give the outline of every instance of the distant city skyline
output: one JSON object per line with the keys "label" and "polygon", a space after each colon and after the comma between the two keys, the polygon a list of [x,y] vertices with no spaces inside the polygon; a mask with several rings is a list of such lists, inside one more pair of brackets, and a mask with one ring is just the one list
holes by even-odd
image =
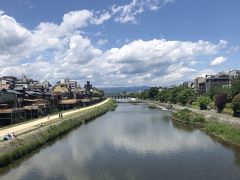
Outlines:
{"label": "distant city skyline", "polygon": [[40,0],[1,0],[0,5],[0,76],[12,75],[18,77],[25,75],[38,80],[49,80],[53,83],[67,77],[82,82],[89,80],[98,87],[119,86],[165,86],[173,84],[179,84],[205,74],[214,74],[218,72],[240,68],[240,24],[238,23],[240,15],[240,1],[236,0],[209,1],[205,0],[198,1],[188,0],[136,0],[110,1],[104,0],[100,2],[95,0],[84,1],[64,0]]}

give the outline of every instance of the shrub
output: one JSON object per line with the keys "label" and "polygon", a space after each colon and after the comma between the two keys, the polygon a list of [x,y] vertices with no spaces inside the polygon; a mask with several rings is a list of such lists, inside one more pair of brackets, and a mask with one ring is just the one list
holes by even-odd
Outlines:
{"label": "shrub", "polygon": [[206,117],[205,119],[204,115],[193,112],[191,110],[187,109],[183,109],[179,111],[175,113],[174,113],[173,117],[179,120],[187,122],[187,124],[203,123],[206,121]]}
{"label": "shrub", "polygon": [[217,108],[218,113],[221,113],[223,110],[227,101],[227,94],[223,92],[224,93],[220,93],[215,96],[214,101]]}
{"label": "shrub", "polygon": [[200,96],[197,100],[197,102],[201,110],[203,110],[207,109],[207,107],[211,101],[211,99],[209,97],[205,96]]}
{"label": "shrub", "polygon": [[239,94],[235,96],[232,101],[233,114],[234,116],[238,116],[239,115],[240,107],[240,94]]}

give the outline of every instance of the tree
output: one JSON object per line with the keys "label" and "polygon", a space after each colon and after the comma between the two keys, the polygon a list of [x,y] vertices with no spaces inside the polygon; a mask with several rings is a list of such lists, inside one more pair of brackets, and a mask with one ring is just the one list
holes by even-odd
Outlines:
{"label": "tree", "polygon": [[174,87],[170,89],[169,90],[169,94],[168,101],[170,101],[172,103],[176,104],[178,101],[178,97],[179,93],[185,88],[182,86],[177,86],[179,87]]}
{"label": "tree", "polygon": [[232,81],[231,92],[231,97],[233,98],[240,93],[240,75],[239,75]]}
{"label": "tree", "polygon": [[186,105],[187,103],[191,104],[197,97],[197,95],[195,91],[193,89],[189,88],[184,88],[186,89],[181,90],[178,95],[177,97],[177,101],[181,103],[182,105]]}
{"label": "tree", "polygon": [[157,96],[159,92],[158,88],[156,87],[151,87],[149,90],[148,94],[148,98],[151,99],[155,99]]}
{"label": "tree", "polygon": [[220,85],[214,85],[213,88],[212,86],[210,90],[207,94],[206,92],[206,96],[208,96],[212,99],[210,100],[214,100],[214,98],[217,94],[221,93],[225,93],[229,94],[231,92],[228,87],[223,87]]}
{"label": "tree", "polygon": [[205,96],[200,96],[197,100],[197,104],[198,104],[201,110],[207,109],[207,107],[211,101],[211,99],[209,97]]}
{"label": "tree", "polygon": [[140,98],[143,99],[147,99],[148,98],[148,94],[149,94],[147,90],[145,90],[145,91],[141,93]]}
{"label": "tree", "polygon": [[233,107],[233,114],[234,116],[238,116],[240,114],[238,114],[240,111],[240,94],[239,94],[235,96],[232,101]]}
{"label": "tree", "polygon": [[227,101],[227,93],[220,93],[216,95],[214,99],[215,103],[215,105],[217,108],[218,113],[221,113],[224,108]]}
{"label": "tree", "polygon": [[167,89],[163,89],[163,90],[159,92],[157,99],[161,102],[165,102],[165,104],[168,100],[170,96],[169,90]]}

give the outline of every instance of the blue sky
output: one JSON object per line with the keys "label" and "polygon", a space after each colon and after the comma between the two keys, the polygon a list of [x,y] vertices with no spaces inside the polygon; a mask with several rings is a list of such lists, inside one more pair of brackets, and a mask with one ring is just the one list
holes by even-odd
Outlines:
{"label": "blue sky", "polygon": [[182,82],[204,74],[213,74],[217,72],[240,68],[240,26],[239,22],[240,12],[240,1],[236,0],[148,0],[125,0],[121,1],[107,0],[98,1],[94,0],[83,1],[71,0],[0,0],[0,75],[13,75],[20,76],[24,74],[40,80],[48,79],[53,83],[62,78],[68,77],[77,80],[81,83],[88,79],[98,86],[105,86],[168,85]]}

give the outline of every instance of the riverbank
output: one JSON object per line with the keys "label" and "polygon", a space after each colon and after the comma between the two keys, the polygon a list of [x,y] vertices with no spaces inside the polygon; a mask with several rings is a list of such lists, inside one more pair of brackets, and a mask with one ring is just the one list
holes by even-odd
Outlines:
{"label": "riverbank", "polygon": [[149,101],[144,101],[147,103],[158,108],[165,109],[163,110],[168,109],[174,113],[172,119],[177,122],[181,124],[182,124],[196,128],[198,128],[208,134],[219,138],[223,141],[237,146],[240,147],[240,120],[230,116],[225,119],[223,119],[226,115],[215,114],[215,116],[212,112],[204,111],[198,112],[198,110],[192,110],[192,108],[185,107],[177,105],[173,105],[170,109],[167,104],[148,100]]}
{"label": "riverbank", "polygon": [[50,141],[53,140],[74,128],[94,119],[97,117],[102,115],[110,111],[115,109],[117,105],[113,100],[109,99],[99,105],[95,106],[89,107],[83,111],[78,112],[80,113],[75,113],[55,122],[56,123],[47,124],[35,130],[33,130],[17,137],[17,138],[13,140],[0,143],[0,168],[7,165],[38,148]]}

